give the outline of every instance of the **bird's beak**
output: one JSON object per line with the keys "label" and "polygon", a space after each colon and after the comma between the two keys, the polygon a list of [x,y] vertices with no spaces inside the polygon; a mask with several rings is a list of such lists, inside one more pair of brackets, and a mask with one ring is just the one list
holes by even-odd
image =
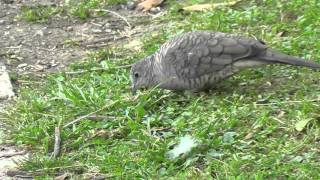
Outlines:
{"label": "bird's beak", "polygon": [[132,95],[136,95],[137,90],[135,86],[136,85],[132,85],[131,89],[132,93]]}

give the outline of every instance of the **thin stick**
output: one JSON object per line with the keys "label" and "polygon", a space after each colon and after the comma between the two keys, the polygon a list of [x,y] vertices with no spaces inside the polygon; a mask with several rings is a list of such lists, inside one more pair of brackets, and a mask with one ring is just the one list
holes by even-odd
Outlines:
{"label": "thin stick", "polygon": [[295,101],[289,101],[275,102],[260,104],[255,103],[255,105],[260,106],[264,106],[273,105],[280,104],[289,103],[287,104],[295,103],[310,102],[319,102],[320,100],[320,99],[313,99],[309,100]]}
{"label": "thin stick", "polygon": [[65,128],[82,120],[83,119],[84,119],[93,115],[94,114],[95,114],[113,105],[118,102],[116,101],[114,102],[113,103],[104,105],[103,107],[95,111],[80,117],[74,120],[63,126],[63,128]]}
{"label": "thin stick", "polygon": [[87,119],[95,121],[103,120],[105,119],[112,120],[117,118],[114,116],[109,116],[95,115],[91,115],[87,117]]}
{"label": "thin stick", "polygon": [[93,9],[96,11],[102,11],[110,13],[117,16],[126,22],[126,23],[131,30],[132,25],[131,27],[130,23],[127,21],[128,20],[119,14],[115,12],[109,10],[103,9]]}
{"label": "thin stick", "polygon": [[86,45],[87,48],[99,48],[104,47],[110,45],[107,43],[104,43],[100,44],[96,44]]}
{"label": "thin stick", "polygon": [[[85,42],[82,40],[77,40],[73,42],[80,46],[84,46],[90,48],[94,48],[101,47],[109,45],[108,43],[111,41],[116,41],[121,40],[126,38],[128,37],[125,36],[121,37],[111,37],[101,38],[97,40],[94,40]],[[100,43],[102,44],[97,44]]]}
{"label": "thin stick", "polygon": [[28,172],[14,169],[9,169],[8,171],[7,169],[6,175],[12,177],[22,177],[20,178],[25,177],[30,177],[32,178]]}
{"label": "thin stick", "polygon": [[60,154],[61,139],[60,132],[60,127],[55,127],[55,141],[54,148],[53,157],[57,158]]}
{"label": "thin stick", "polygon": [[4,158],[2,157],[7,158],[8,158],[19,155],[23,155],[27,153],[26,151],[22,151],[18,152],[10,153],[0,155],[0,158]]}
{"label": "thin stick", "polygon": [[13,54],[15,53],[10,52],[0,52],[0,57],[5,56],[15,55]]}
{"label": "thin stick", "polygon": [[20,49],[21,47],[21,45],[17,46],[4,47],[4,48],[9,49]]}
{"label": "thin stick", "polygon": [[108,37],[104,38],[100,38],[100,39],[87,42],[84,42],[80,44],[83,45],[87,46],[87,45],[99,43],[109,41],[115,39],[114,37]]}
{"label": "thin stick", "polygon": [[73,165],[71,166],[61,166],[49,168],[38,169],[33,172],[29,172],[32,173],[39,173],[45,171],[51,170],[62,169],[68,169],[72,168],[73,169],[75,168],[88,167],[84,165]]}
{"label": "thin stick", "polygon": [[96,68],[88,70],[74,71],[69,72],[65,72],[65,74],[71,75],[76,74],[80,74],[88,72],[97,71],[101,71],[113,69],[124,69],[131,68],[132,66],[132,64],[128,64],[130,65],[116,66],[118,67],[108,68]]}

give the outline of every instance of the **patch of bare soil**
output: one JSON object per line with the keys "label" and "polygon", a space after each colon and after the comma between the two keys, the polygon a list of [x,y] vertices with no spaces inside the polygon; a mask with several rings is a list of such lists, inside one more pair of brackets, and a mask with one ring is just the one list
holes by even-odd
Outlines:
{"label": "patch of bare soil", "polygon": [[[64,1],[60,0],[20,0],[16,1],[10,0],[0,0],[0,60],[6,67],[9,72],[17,74],[40,74],[53,71],[58,71],[64,68],[72,62],[79,61],[85,58],[88,51],[104,48],[106,49],[115,44],[126,44],[136,38],[147,32],[157,30],[159,27],[146,23],[151,21],[152,17],[148,15],[129,10],[130,8],[126,6],[120,6],[110,9],[117,14],[108,13],[106,16],[93,18],[84,21],[71,17],[67,14],[59,14],[54,16],[44,23],[30,23],[19,18],[21,6],[35,6],[39,5],[48,6],[61,6]],[[0,156],[0,179],[13,179],[5,174],[9,168],[16,168],[15,161],[27,157],[13,146],[8,146],[1,141],[4,130],[0,120]],[[1,101],[0,107],[5,106],[4,101]]]}
{"label": "patch of bare soil", "polygon": [[147,24],[137,24],[137,20],[141,22],[141,19],[151,19],[146,15],[132,11],[120,6],[114,9],[115,12],[125,18],[130,23],[131,27],[130,29],[127,23],[122,19],[115,15],[110,13],[106,16],[94,18],[84,21],[71,17],[66,14],[59,14],[50,19],[45,23],[32,23],[26,22],[18,18],[19,10],[24,4],[35,6],[38,4],[54,6],[59,6],[60,3],[37,1],[33,4],[28,1],[6,3],[2,0],[0,3],[0,31],[2,34],[0,37],[0,60],[6,64],[8,69],[19,73],[28,72],[35,72],[54,71],[63,68],[71,62],[82,59],[89,50],[96,48],[108,48],[109,44],[123,42],[156,28]]}
{"label": "patch of bare soil", "polygon": [[[13,170],[17,167],[17,163],[22,160],[28,157],[26,151],[20,150],[18,149],[14,146],[6,144],[2,144],[4,145],[0,145],[0,178],[1,180],[10,179],[17,179],[24,178],[15,174],[8,174],[7,175],[8,171],[14,172],[11,170]],[[11,177],[11,176],[15,176],[16,177]]]}

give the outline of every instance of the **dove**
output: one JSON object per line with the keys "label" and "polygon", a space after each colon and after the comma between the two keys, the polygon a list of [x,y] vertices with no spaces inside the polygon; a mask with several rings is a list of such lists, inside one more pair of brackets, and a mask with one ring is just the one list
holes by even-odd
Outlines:
{"label": "dove", "polygon": [[175,37],[165,43],[153,54],[148,56],[132,65],[130,73],[132,84],[132,93],[135,94],[138,89],[145,89],[154,87],[177,91],[189,91],[196,92],[208,90],[213,88],[221,81],[235,74],[244,69],[262,66],[272,64],[283,64],[307,67],[316,70],[320,70],[320,65],[312,61],[307,61],[300,58],[288,55],[277,51],[268,47],[263,41],[235,34],[231,34],[219,32],[205,31],[195,31],[182,34]]}

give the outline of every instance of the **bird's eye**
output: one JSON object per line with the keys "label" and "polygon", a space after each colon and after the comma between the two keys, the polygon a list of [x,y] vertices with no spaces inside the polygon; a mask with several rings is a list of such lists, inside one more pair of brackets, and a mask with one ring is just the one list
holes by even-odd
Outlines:
{"label": "bird's eye", "polygon": [[134,73],[134,77],[137,78],[139,77],[139,73],[135,72],[137,73]]}

